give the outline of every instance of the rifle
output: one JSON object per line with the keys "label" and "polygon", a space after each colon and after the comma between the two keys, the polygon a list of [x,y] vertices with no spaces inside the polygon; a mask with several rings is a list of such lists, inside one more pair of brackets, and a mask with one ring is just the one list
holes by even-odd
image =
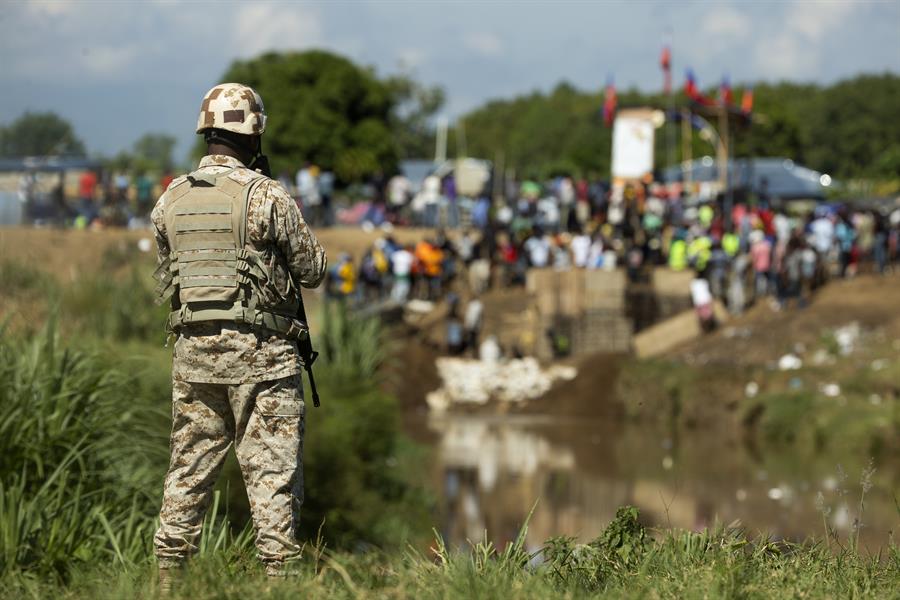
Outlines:
{"label": "rifle", "polygon": [[306,335],[298,339],[298,346],[299,354],[308,377],[314,406],[317,408],[321,405],[315,382],[312,366],[319,354],[313,349],[309,327],[302,295],[298,287],[298,294],[299,304],[297,316],[307,327]]}

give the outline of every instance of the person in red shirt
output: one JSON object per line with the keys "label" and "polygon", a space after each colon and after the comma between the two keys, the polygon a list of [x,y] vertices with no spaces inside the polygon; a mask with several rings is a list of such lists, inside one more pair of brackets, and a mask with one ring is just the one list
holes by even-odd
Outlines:
{"label": "person in red shirt", "polygon": [[79,179],[79,197],[80,201],[79,212],[89,223],[97,216],[97,212],[94,200],[95,200],[96,190],[98,182],[98,177],[96,172],[90,170],[86,170]]}
{"label": "person in red shirt", "polygon": [[160,185],[163,192],[167,190],[172,181],[173,181],[174,177],[171,172],[166,171],[163,175],[160,181]]}

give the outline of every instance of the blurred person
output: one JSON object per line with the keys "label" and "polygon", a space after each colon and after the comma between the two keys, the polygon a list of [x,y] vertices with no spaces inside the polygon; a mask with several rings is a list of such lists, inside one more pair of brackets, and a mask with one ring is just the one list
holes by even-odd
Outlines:
{"label": "blurred person", "polygon": [[843,277],[851,276],[855,273],[851,268],[853,261],[853,254],[856,238],[856,234],[849,217],[844,210],[838,216],[838,220],[835,227],[835,237],[837,241],[839,254],[840,276]]}
{"label": "blurred person", "polygon": [[467,303],[464,315],[463,323],[465,334],[465,347],[471,350],[473,355],[477,356],[479,345],[479,338],[483,325],[483,317],[484,307],[482,302],[477,295]]}
{"label": "blurred person", "polygon": [[80,217],[85,221],[89,223],[95,219],[97,215],[97,208],[95,204],[96,198],[96,192],[98,184],[98,176],[96,172],[92,170],[85,170],[80,177],[78,186],[79,192],[79,203],[78,212]]}
{"label": "blurred person", "polygon": [[538,228],[533,236],[526,240],[523,247],[527,254],[529,265],[534,268],[543,268],[549,265],[551,246],[549,237],[545,235]]}
{"label": "blurred person", "polygon": [[[115,174],[114,179],[118,202],[125,204],[128,202],[128,191],[130,184],[130,180],[128,176],[123,170]],[[168,185],[162,188],[163,190],[167,189]]]}
{"label": "blurred person", "polygon": [[604,267],[605,248],[602,236],[596,232],[591,242],[586,265],[590,269],[598,269]]}
{"label": "blurred person", "polygon": [[709,331],[715,327],[715,322],[713,306],[713,297],[710,290],[709,282],[704,278],[698,276],[691,281],[690,288],[692,303],[702,330]]}
{"label": "blurred person", "polygon": [[816,284],[818,272],[818,256],[816,252],[808,241],[804,239],[801,248],[801,278],[800,301],[801,306],[806,306],[811,300],[813,290]]}
{"label": "blurred person", "polygon": [[590,255],[592,242],[590,237],[583,230],[572,238],[570,245],[572,256],[572,261],[576,268],[583,268],[587,267]]}
{"label": "blurred person", "polygon": [[724,250],[719,240],[713,240],[707,267],[708,274],[707,275],[712,295],[716,298],[723,299],[730,261],[728,254]]}
{"label": "blurred person", "polygon": [[152,200],[153,186],[152,181],[145,172],[140,172],[135,182],[136,198],[136,209],[137,215],[142,216],[147,215],[150,209],[150,205]]}
{"label": "blurred person", "polygon": [[560,179],[557,189],[557,194],[559,205],[559,224],[561,229],[565,231],[569,230],[571,226],[570,220],[574,217],[573,210],[576,199],[576,190],[571,178],[569,176],[565,176]]}
{"label": "blurred person", "polygon": [[791,299],[797,300],[798,305],[802,308],[801,290],[803,266],[803,242],[798,236],[792,235],[787,244],[779,272],[780,283],[778,297],[780,308],[786,308]]}
{"label": "blurred person", "polygon": [[442,283],[444,252],[435,244],[433,240],[426,239],[421,241],[415,246],[414,256],[421,266],[422,272],[427,285],[426,290],[428,300],[434,300],[440,298],[442,291]]}
{"label": "blurred person", "polygon": [[335,174],[330,170],[326,169],[319,173],[318,178],[318,193],[320,198],[320,202],[322,225],[329,227],[334,224],[334,207],[332,203],[335,185]]}
{"label": "blurred person", "polygon": [[687,246],[684,231],[678,231],[673,235],[673,239],[669,247],[668,262],[668,267],[674,271],[683,271],[688,267]]}
{"label": "blurred person", "polygon": [[873,232],[872,253],[877,273],[882,274],[886,273],[888,254],[888,241],[889,229],[887,219],[881,213],[873,213]]}
{"label": "blurred person", "polygon": [[750,239],[751,245],[750,249],[751,263],[754,271],[755,289],[755,297],[762,297],[768,294],[770,290],[770,279],[772,248],[771,244],[764,234],[761,230],[754,230],[750,235]]}
{"label": "blurred person", "polygon": [[170,591],[175,573],[198,548],[202,524],[228,451],[233,445],[245,480],[256,532],[256,548],[268,576],[277,577],[295,573],[301,550],[295,535],[303,498],[302,451],[305,412],[300,374],[302,359],[297,345],[308,335],[308,325],[297,317],[301,312],[300,287],[318,287],[326,272],[325,253],[288,192],[268,175],[268,162],[260,147],[267,120],[261,98],[253,89],[240,84],[229,83],[216,85],[203,98],[196,131],[206,139],[207,151],[196,171],[175,179],[158,201],[151,216],[158,248],[160,302],[171,297],[172,310],[166,323],[176,338],[173,360],[173,418],[170,465],[166,476],[159,525],[154,540],[162,591]]}
{"label": "blurred person", "polygon": [[318,190],[318,184],[315,175],[316,171],[313,165],[307,160],[296,174],[296,184],[297,192],[301,206],[307,212],[310,223],[314,225],[319,223],[321,199]]}
{"label": "blurred person", "polygon": [[363,286],[364,301],[377,301],[381,299],[386,288],[386,278],[389,272],[390,265],[384,250],[385,243],[383,239],[377,239],[373,245],[365,253],[360,263],[359,278]]}
{"label": "blurred person", "polygon": [[161,177],[159,184],[162,191],[166,191],[174,179],[174,175],[168,170],[166,170]]}
{"label": "blurred person", "polygon": [[352,259],[349,253],[344,252],[339,255],[337,262],[330,272],[334,283],[334,291],[339,298],[346,299],[352,299],[356,293],[357,275]]}
{"label": "blurred person", "polygon": [[415,259],[412,251],[413,247],[410,244],[405,247],[401,247],[392,253],[390,258],[393,277],[393,286],[391,292],[391,297],[395,302],[404,303],[408,300],[411,287],[411,281],[413,264]]}
{"label": "blurred person", "polygon": [[390,178],[387,191],[389,211],[392,214],[399,214],[402,209],[407,205],[411,191],[411,181],[400,173]]}
{"label": "blurred person", "polygon": [[728,307],[730,312],[735,315],[739,315],[743,312],[747,302],[745,290],[745,284],[747,280],[747,274],[750,267],[750,258],[748,254],[741,252],[736,255],[732,260],[728,281]]}
{"label": "blurred person", "polygon": [[571,266],[571,261],[569,253],[569,238],[568,234],[559,234],[553,238],[551,247],[552,259],[552,265],[554,269],[559,271],[568,270]]}

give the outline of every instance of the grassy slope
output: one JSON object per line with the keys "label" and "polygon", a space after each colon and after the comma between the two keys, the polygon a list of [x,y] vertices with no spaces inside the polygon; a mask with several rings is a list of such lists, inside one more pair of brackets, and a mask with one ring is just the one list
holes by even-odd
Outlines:
{"label": "grassy slope", "polygon": [[[124,598],[156,596],[153,567],[148,545],[163,459],[153,448],[163,444],[158,425],[146,433],[147,451],[127,453],[127,466],[116,459],[115,449],[125,436],[140,436],[146,422],[133,417],[124,428],[114,417],[122,397],[143,399],[128,414],[159,423],[166,385],[162,364],[168,360],[156,337],[158,320],[152,308],[137,316],[103,308],[146,305],[146,291],[128,281],[122,286],[91,278],[67,287],[22,265],[3,264],[0,273],[4,301],[21,315],[31,310],[39,317],[10,323],[17,332],[4,353],[4,469],[0,487],[0,593],[4,597]],[[398,550],[332,553],[309,547],[298,578],[274,583],[265,580],[249,549],[247,534],[233,536],[221,516],[210,521],[202,553],[182,582],[180,598],[309,597],[397,598],[522,597],[657,597],[661,598],[724,597],[900,597],[900,550],[891,545],[878,557],[862,557],[853,550],[853,540],[831,540],[800,546],[774,544],[762,539],[749,540],[732,530],[696,533],[658,532],[653,542],[626,510],[594,544],[577,546],[566,540],[553,540],[544,551],[545,564],[528,569],[529,556],[520,545],[498,553],[482,543],[469,552],[423,556]],[[93,331],[87,352],[67,350],[54,339],[26,341],[40,324],[48,296],[61,303],[61,328],[85,347],[83,332]],[[380,515],[367,515],[364,526],[374,532],[398,528],[408,517],[399,502]],[[331,384],[337,393],[351,366],[363,364],[364,347],[336,358]],[[23,414],[40,414],[39,401],[59,408],[55,420],[33,420],[35,435],[9,436],[24,426]],[[330,437],[339,445],[358,438],[361,430],[338,426]],[[322,465],[323,472],[367,468],[345,459]],[[351,499],[328,498],[347,516],[360,512]],[[885,386],[894,380],[892,363],[877,372]],[[850,395],[869,384],[840,379]],[[353,476],[339,480],[342,492],[352,496]],[[108,370],[114,356],[138,356]],[[91,434],[84,442],[72,422],[85,426]]]}

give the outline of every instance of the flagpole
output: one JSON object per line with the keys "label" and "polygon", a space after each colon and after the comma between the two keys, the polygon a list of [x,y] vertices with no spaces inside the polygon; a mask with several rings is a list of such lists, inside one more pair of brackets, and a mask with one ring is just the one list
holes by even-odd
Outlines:
{"label": "flagpole", "polygon": [[664,67],[664,91],[667,97],[667,124],[666,128],[667,148],[667,161],[669,166],[676,164],[675,157],[675,133],[673,120],[674,114],[674,97],[671,84],[672,58],[672,34],[671,29],[667,29],[665,36],[666,49],[666,63]]}

